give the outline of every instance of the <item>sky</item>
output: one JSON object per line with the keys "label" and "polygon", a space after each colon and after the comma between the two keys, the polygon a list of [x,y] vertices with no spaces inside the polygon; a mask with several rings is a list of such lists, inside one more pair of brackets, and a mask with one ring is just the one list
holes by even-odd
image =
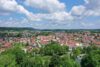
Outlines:
{"label": "sky", "polygon": [[100,1],[98,0],[0,0],[0,27],[30,27],[40,29],[100,29]]}

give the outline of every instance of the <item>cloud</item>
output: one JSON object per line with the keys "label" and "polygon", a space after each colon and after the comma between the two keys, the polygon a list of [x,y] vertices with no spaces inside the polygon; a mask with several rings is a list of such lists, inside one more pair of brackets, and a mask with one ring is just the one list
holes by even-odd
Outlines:
{"label": "cloud", "polygon": [[63,11],[67,8],[64,8],[67,6],[63,3],[59,2],[59,0],[26,0],[25,3],[26,4],[34,8],[36,8],[48,11],[49,12],[56,12]]}
{"label": "cloud", "polygon": [[63,21],[67,21],[70,20],[70,21],[74,19],[69,13],[65,12],[55,12],[57,13],[53,13],[50,18],[56,20],[61,21],[59,22]]}
{"label": "cloud", "polygon": [[84,6],[80,5],[78,6],[73,6],[73,7],[70,12],[72,15],[79,16],[83,14],[85,12],[86,8]]}
{"label": "cloud", "polygon": [[47,21],[60,22],[64,21],[73,20],[74,19],[69,13],[65,12],[53,12],[55,13],[42,14],[35,14],[35,17],[42,19],[39,21]]}
{"label": "cloud", "polygon": [[79,15],[83,17],[90,16],[100,16],[100,2],[97,1],[99,0],[84,0],[85,2],[85,4],[83,5],[73,6],[70,13],[73,15],[79,16]]}
{"label": "cloud", "polygon": [[73,20],[73,18],[69,13],[65,11],[65,7],[64,3],[61,3],[57,0],[37,0],[39,1],[35,0],[26,0],[25,3],[26,3],[30,6],[40,9],[44,9],[49,11],[49,13],[34,13],[30,12],[26,9],[23,7],[24,6],[19,4],[15,1],[17,0],[0,0],[0,16],[1,14],[4,15],[11,14],[12,12],[16,12],[26,15],[26,16],[28,19],[29,20],[31,21],[29,22],[36,21],[49,21],[58,22],[70,20]]}
{"label": "cloud", "polygon": [[31,15],[34,17],[37,19],[39,20],[37,21],[45,21],[58,22],[64,22],[70,20],[72,21],[74,18],[67,12],[66,11],[66,6],[63,2],[62,4],[59,0],[26,0],[25,3],[26,5],[30,6],[34,9],[35,8],[47,11],[49,13],[38,13]]}
{"label": "cloud", "polygon": [[[32,27],[28,20],[26,18],[22,18],[18,19],[19,18],[8,17],[10,18],[0,20],[0,27],[30,27],[31,26]],[[3,22],[4,22],[4,23],[3,24]]]}
{"label": "cloud", "polygon": [[95,25],[92,23],[86,23],[82,22],[82,24],[81,22],[82,26],[87,27],[91,27]]}
{"label": "cloud", "polygon": [[67,9],[65,4],[60,2],[59,0],[25,0],[24,5],[30,7],[32,7],[34,11],[34,8],[40,9],[44,11],[44,10],[49,12],[45,13],[37,13],[31,12],[22,5],[24,4],[18,4],[16,0],[0,0],[0,15],[7,15],[13,13],[11,12],[16,12],[22,14],[24,14],[26,17],[24,17],[25,19],[27,16],[28,22],[41,22],[41,23],[45,22],[58,23],[58,24],[61,23],[59,24],[63,23],[61,24],[66,23],[73,22],[73,20],[76,20],[81,21],[77,19],[79,19],[87,16],[100,16],[100,3],[96,0],[85,0],[85,4],[76,6],[76,5],[72,7],[72,9],[68,12],[65,10]]}
{"label": "cloud", "polygon": [[100,16],[100,2],[97,0],[86,0],[89,2],[84,5],[87,9],[87,10],[89,14],[89,10],[91,14],[89,15]]}
{"label": "cloud", "polygon": [[32,13],[27,10],[21,5],[20,5],[14,0],[0,0],[0,16],[2,14],[3,15],[7,15],[12,13],[13,12],[17,12],[25,15],[29,18],[32,17]]}

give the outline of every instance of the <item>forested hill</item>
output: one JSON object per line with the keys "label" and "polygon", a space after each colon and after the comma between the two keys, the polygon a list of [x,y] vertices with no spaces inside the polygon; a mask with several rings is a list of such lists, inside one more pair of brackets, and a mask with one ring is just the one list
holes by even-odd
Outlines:
{"label": "forested hill", "polygon": [[62,31],[67,32],[73,32],[71,33],[78,32],[82,32],[87,31],[100,33],[100,29],[37,29],[29,27],[0,27],[0,31],[7,31],[5,30],[9,31],[13,30],[14,31],[22,31],[26,30],[33,31],[46,31],[59,32],[64,32]]}
{"label": "forested hill", "polygon": [[30,30],[35,30],[37,29],[26,27],[0,27],[0,31],[4,31],[8,30],[9,31],[10,30],[17,31]]}

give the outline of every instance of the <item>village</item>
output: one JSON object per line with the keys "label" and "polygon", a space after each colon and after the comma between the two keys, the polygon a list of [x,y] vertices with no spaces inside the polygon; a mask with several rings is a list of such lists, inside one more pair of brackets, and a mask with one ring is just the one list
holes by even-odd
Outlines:
{"label": "village", "polygon": [[[58,42],[61,46],[65,45],[71,47],[69,48],[82,47],[91,46],[91,44],[93,44],[97,46],[100,46],[100,34],[98,33],[91,33],[88,31],[84,31],[86,32],[77,32],[73,33],[59,32],[50,33],[49,35],[42,35],[41,32],[37,32],[41,34],[41,35],[34,36],[36,35],[30,36],[26,36],[29,35],[31,35],[35,33],[30,33],[30,34],[27,32],[24,33],[23,32],[23,36],[20,36],[16,37],[7,35],[4,37],[0,37],[0,49],[4,48],[4,49],[12,47],[12,44],[15,43],[20,43],[27,44],[30,48],[39,47],[40,47],[49,43],[52,41]],[[13,33],[13,35],[17,34],[18,33],[11,32],[9,33]],[[28,34],[26,35],[24,35],[24,34]],[[35,34],[37,34],[36,32]]]}

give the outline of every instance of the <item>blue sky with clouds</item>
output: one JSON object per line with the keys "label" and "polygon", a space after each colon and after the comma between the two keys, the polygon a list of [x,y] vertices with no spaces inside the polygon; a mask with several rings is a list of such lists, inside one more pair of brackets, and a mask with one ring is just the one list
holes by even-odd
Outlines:
{"label": "blue sky with clouds", "polygon": [[100,1],[98,0],[0,0],[0,27],[31,27],[41,29],[100,29]]}

